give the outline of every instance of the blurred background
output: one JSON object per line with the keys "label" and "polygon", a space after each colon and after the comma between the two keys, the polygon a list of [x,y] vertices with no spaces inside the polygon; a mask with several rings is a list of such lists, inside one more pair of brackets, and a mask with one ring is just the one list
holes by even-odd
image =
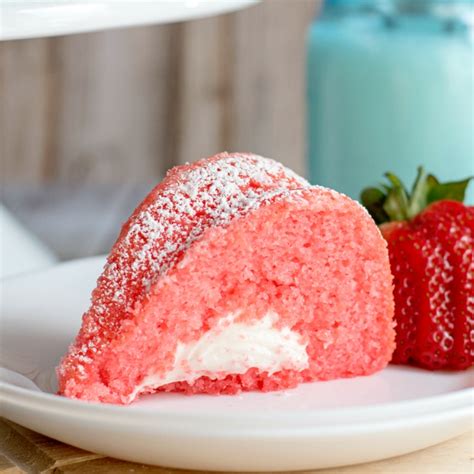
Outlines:
{"label": "blurred background", "polygon": [[63,259],[106,252],[117,234],[121,223],[145,194],[163,175],[169,167],[223,151],[251,151],[280,160],[300,173],[305,174],[305,39],[307,30],[320,3],[316,0],[270,0],[237,12],[199,20],[165,25],[137,27],[57,37],[0,42],[1,85],[2,199],[9,210]]}
{"label": "blurred background", "polygon": [[212,154],[222,150],[248,150],[274,157],[304,172],[304,116],[305,36],[319,2],[315,0],[270,0],[237,12],[205,19],[167,25],[139,27],[45,39],[19,40],[1,43],[2,86],[0,99],[6,118],[2,127],[5,137],[4,173],[10,182],[117,183],[158,179],[169,166]]}
{"label": "blurred background", "polygon": [[[278,160],[317,183],[328,185],[357,198],[361,187],[377,183],[388,169],[411,181],[420,163],[444,179],[460,179],[474,172],[474,110],[473,79],[474,3],[470,0],[327,0],[322,8],[321,0],[266,0],[240,11],[204,19],[164,25],[137,27],[48,38],[0,41],[1,166],[2,202],[12,215],[52,251],[48,258],[66,259],[106,253],[116,237],[121,223],[169,167],[222,151],[252,151]],[[6,219],[3,223],[3,263],[13,256],[6,246]],[[21,231],[13,236],[19,242]]]}

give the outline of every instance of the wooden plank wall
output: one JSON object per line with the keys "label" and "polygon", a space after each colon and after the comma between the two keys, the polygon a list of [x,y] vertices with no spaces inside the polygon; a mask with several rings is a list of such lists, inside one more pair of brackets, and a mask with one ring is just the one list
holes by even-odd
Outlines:
{"label": "wooden plank wall", "polygon": [[13,41],[0,44],[1,176],[9,183],[42,183],[52,181],[66,183],[139,182],[160,176],[172,164],[185,162],[226,149],[253,151],[281,160],[301,173],[305,173],[304,106],[305,32],[319,4],[319,0],[266,0],[261,4],[238,13],[186,23],[135,28],[47,39]]}

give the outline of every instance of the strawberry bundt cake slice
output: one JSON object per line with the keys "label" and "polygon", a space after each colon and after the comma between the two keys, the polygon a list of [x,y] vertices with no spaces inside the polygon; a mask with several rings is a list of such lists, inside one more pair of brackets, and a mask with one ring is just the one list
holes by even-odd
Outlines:
{"label": "strawberry bundt cake slice", "polygon": [[267,391],[293,387],[301,382],[371,374],[387,366],[394,348],[392,281],[386,245],[373,221],[361,206],[347,197],[329,189],[311,186],[303,179],[274,161],[254,155],[223,153],[194,163],[174,168],[139,206],[125,224],[112,250],[92,296],[92,304],[84,316],[80,332],[58,368],[59,393],[72,398],[113,403],[129,403],[142,393],[169,391],[192,393],[232,394],[245,390]]}

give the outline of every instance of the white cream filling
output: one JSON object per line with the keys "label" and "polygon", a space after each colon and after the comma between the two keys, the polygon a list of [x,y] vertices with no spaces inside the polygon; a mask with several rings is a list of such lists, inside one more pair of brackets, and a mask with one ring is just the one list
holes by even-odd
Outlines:
{"label": "white cream filling", "polygon": [[199,339],[186,344],[178,343],[173,368],[165,374],[151,374],[144,378],[131,395],[131,399],[145,388],[156,388],[172,382],[185,381],[190,383],[202,376],[207,376],[212,379],[224,378],[226,374],[242,374],[251,368],[256,368],[263,372],[271,374],[284,369],[303,370],[309,365],[306,349],[307,343],[303,343],[301,335],[287,327],[277,328],[273,325],[278,319],[278,315],[271,311],[259,320],[255,320],[249,323],[235,322],[240,313],[232,313],[222,319]]}

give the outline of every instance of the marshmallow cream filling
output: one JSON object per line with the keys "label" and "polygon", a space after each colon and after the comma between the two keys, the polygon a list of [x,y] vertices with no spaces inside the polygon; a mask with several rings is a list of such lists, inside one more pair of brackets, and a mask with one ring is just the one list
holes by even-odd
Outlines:
{"label": "marshmallow cream filling", "polygon": [[150,374],[135,388],[131,398],[146,388],[156,388],[172,382],[184,381],[191,383],[202,376],[207,376],[212,379],[224,378],[226,374],[242,374],[251,368],[256,368],[263,372],[274,373],[284,369],[290,369],[300,371],[305,369],[309,366],[308,355],[306,349],[307,343],[303,343],[301,335],[287,327],[275,328],[274,324],[278,319],[278,315],[274,312],[270,311],[262,318],[249,323],[235,322],[240,313],[236,312],[220,319],[218,323],[199,339],[186,344],[178,343],[173,368],[166,373]]}

